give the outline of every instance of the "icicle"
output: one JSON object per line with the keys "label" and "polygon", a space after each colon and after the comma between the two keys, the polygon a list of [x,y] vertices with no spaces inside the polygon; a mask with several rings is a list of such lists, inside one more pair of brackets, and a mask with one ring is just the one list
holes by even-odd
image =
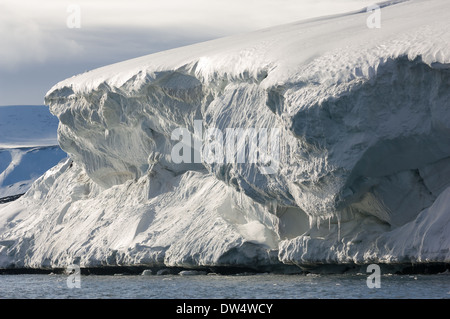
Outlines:
{"label": "icicle", "polygon": [[320,229],[320,225],[321,219],[319,218],[317,218],[316,222],[316,226],[318,230]]}
{"label": "icicle", "polygon": [[329,216],[328,219],[328,229],[330,232],[331,226],[331,216]]}
{"label": "icicle", "polygon": [[309,225],[310,229],[311,229],[314,223],[314,217],[310,215],[309,218]]}
{"label": "icicle", "polygon": [[341,233],[340,217],[340,215],[339,214],[335,215],[337,216],[338,230],[338,241],[340,241]]}
{"label": "icicle", "polygon": [[271,201],[271,212],[272,214],[276,214],[278,204],[277,206],[277,200],[275,199]]}

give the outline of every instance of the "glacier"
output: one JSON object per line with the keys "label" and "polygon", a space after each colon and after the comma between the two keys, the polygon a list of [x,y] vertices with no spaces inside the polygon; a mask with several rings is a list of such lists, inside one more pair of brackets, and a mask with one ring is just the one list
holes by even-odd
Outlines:
{"label": "glacier", "polygon": [[45,172],[67,156],[60,148],[57,141],[57,129],[59,121],[55,116],[50,113],[48,108],[44,105],[14,105],[10,106],[0,106],[0,203],[7,200],[6,197],[17,196],[26,192],[34,181]]}
{"label": "glacier", "polygon": [[[371,263],[398,265],[450,263],[450,4],[444,0],[388,1],[381,6],[381,28],[368,28],[367,21],[370,12],[364,10],[302,21],[153,54],[96,69],[62,81],[49,90],[45,98],[51,112],[59,118],[58,143],[71,157],[49,170],[35,182],[23,197],[7,205],[0,205],[0,268],[60,268],[75,263],[83,267],[134,266],[198,268],[245,267],[257,270],[319,269],[328,265],[363,265]],[[227,128],[278,128],[281,134],[275,174],[262,174],[259,163],[212,162],[176,163],[170,155],[175,144],[171,134],[180,127],[194,133],[197,120],[206,128],[226,132]]]}

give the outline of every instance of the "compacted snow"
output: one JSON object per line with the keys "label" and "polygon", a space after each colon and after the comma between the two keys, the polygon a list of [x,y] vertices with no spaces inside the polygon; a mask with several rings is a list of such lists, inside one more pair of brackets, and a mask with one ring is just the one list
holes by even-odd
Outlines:
{"label": "compacted snow", "polygon": [[[58,139],[61,147],[71,158],[52,168],[36,181],[26,195],[9,205],[0,207],[0,267],[63,267],[74,262],[86,267],[106,265],[133,265],[197,267],[207,266],[243,266],[269,270],[289,264],[308,268],[322,264],[407,263],[450,262],[450,3],[445,0],[390,2],[381,6],[381,28],[369,28],[367,22],[372,13],[365,10],[285,25],[154,54],[93,70],[58,83],[46,94],[46,102],[60,121]],[[213,154],[226,154],[227,129],[252,129],[266,133],[267,141],[247,150],[247,161],[195,159],[201,150],[198,141],[215,146]],[[191,132],[193,144],[186,140],[179,141],[179,132]],[[185,161],[180,161],[173,149],[182,146]],[[235,142],[238,150],[246,149],[242,140]],[[257,154],[258,161],[250,161],[251,156]]]}

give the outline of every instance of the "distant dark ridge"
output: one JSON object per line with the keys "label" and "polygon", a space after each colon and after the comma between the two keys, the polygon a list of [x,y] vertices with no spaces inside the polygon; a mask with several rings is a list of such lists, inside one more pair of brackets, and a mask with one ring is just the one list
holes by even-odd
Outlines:
{"label": "distant dark ridge", "polygon": [[21,194],[19,194],[5,197],[1,198],[0,199],[0,204],[2,204],[14,201],[18,199],[19,198],[25,194],[23,193]]}

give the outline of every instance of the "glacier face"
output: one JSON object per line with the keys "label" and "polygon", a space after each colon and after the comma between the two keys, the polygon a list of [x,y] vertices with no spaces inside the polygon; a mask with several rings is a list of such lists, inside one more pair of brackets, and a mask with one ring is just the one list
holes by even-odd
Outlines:
{"label": "glacier face", "polygon": [[[59,83],[47,93],[46,102],[60,121],[57,140],[72,159],[58,165],[43,175],[21,199],[0,208],[0,267],[63,267],[76,261],[86,267],[109,265],[141,265],[190,267],[241,266],[269,269],[286,265],[311,266],[323,264],[448,262],[450,258],[450,58],[449,7],[445,0],[406,2],[382,8],[382,29],[367,29],[365,11],[296,23],[155,54],[94,70]],[[279,128],[279,158],[270,158],[278,165],[276,174],[263,174],[259,163],[214,162],[178,163],[171,156],[175,143],[171,134],[180,127],[194,133],[196,120],[201,120],[203,130],[214,129],[225,132],[230,128]]]}

